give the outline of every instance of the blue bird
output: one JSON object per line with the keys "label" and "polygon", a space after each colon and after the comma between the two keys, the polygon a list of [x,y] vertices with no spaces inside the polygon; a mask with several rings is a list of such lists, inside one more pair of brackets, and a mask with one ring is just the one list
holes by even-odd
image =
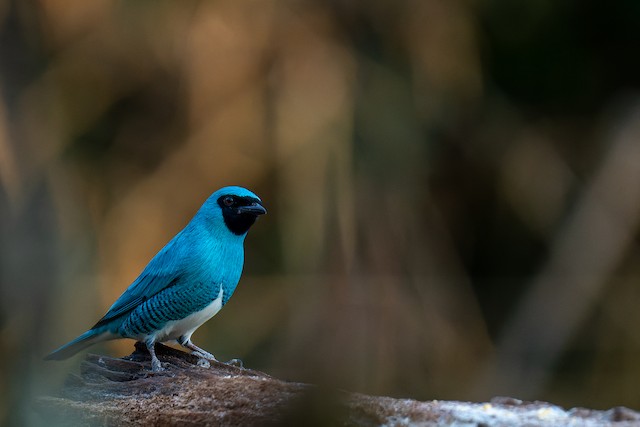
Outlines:
{"label": "blue bird", "polygon": [[104,316],[89,330],[46,356],[44,360],[63,360],[98,342],[122,338],[130,338],[144,342],[151,356],[152,371],[164,370],[155,353],[155,343],[174,340],[200,357],[211,360],[216,360],[214,356],[192,343],[191,338],[194,331],[217,313],[227,302],[232,295],[240,279],[244,262],[244,252],[243,243],[249,229],[259,216],[267,213],[259,197],[243,187],[232,186],[222,188],[211,195],[184,229],[177,234],[148,264],[138,277],[115,302]]}

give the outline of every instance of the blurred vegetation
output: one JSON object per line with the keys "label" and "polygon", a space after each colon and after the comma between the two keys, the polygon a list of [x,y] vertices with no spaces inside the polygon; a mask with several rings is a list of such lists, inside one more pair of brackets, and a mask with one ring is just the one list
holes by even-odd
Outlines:
{"label": "blurred vegetation", "polygon": [[[261,195],[269,211],[248,236],[245,273],[235,296],[220,314],[195,334],[195,342],[222,358],[242,357],[247,365],[290,380],[318,382],[367,393],[427,399],[482,400],[498,394],[600,408],[623,405],[640,408],[640,339],[638,221],[640,214],[640,25],[640,3],[634,0],[598,1],[415,0],[385,1],[117,1],[0,1],[0,396],[0,419],[9,424],[38,423],[29,414],[29,397],[54,390],[78,359],[62,364],[40,362],[44,354],[90,327],[137,275],[146,263],[190,218],[211,191],[228,184],[244,185]],[[129,340],[92,349],[122,355],[133,349]]]}

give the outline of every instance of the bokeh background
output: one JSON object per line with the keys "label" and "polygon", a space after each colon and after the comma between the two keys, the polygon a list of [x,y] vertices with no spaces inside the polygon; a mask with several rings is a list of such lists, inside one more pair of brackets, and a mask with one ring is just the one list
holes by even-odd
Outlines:
{"label": "bokeh background", "polygon": [[[366,393],[421,399],[485,400],[497,395],[546,400],[567,406],[640,408],[640,254],[638,243],[640,205],[640,3],[635,0],[520,0],[360,0],[136,1],[0,0],[0,420],[5,424],[38,424],[32,409],[32,396],[55,392],[82,357],[63,363],[44,363],[41,356],[92,326],[149,260],[187,222],[210,193],[226,184],[244,185],[260,195],[269,210],[247,237],[245,275],[225,310],[195,333],[194,341],[223,359],[239,357],[249,366],[288,380],[315,382]],[[123,356],[132,350],[131,340],[93,347],[93,351]]]}

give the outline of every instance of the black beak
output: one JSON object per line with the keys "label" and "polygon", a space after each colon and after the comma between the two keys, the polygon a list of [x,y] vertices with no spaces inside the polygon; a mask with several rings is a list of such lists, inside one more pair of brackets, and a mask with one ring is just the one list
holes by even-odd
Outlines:
{"label": "black beak", "polygon": [[257,216],[262,215],[267,213],[266,209],[258,202],[254,202],[249,205],[243,206],[238,207],[238,213],[243,214],[248,213],[246,214],[251,214]]}

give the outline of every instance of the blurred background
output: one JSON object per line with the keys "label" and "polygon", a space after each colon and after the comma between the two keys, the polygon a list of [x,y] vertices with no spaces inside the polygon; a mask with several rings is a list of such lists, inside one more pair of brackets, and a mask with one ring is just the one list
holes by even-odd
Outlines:
{"label": "blurred background", "polygon": [[[209,194],[225,184],[243,185],[259,194],[270,212],[253,227],[246,241],[246,270],[234,297],[219,315],[196,332],[194,341],[224,360],[239,356],[247,365],[283,379],[319,383],[365,393],[420,399],[486,400],[497,394],[600,409],[623,404],[640,410],[640,309],[640,249],[638,245],[640,208],[640,3],[635,0],[600,1],[482,0],[319,1],[303,0],[135,1],[0,0],[0,396],[0,419],[3,424],[34,424],[31,397],[55,392],[82,357],[62,363],[43,363],[41,357],[94,324],[157,251],[186,224]],[[93,347],[90,351],[121,356],[131,352],[133,341],[125,340]]]}

